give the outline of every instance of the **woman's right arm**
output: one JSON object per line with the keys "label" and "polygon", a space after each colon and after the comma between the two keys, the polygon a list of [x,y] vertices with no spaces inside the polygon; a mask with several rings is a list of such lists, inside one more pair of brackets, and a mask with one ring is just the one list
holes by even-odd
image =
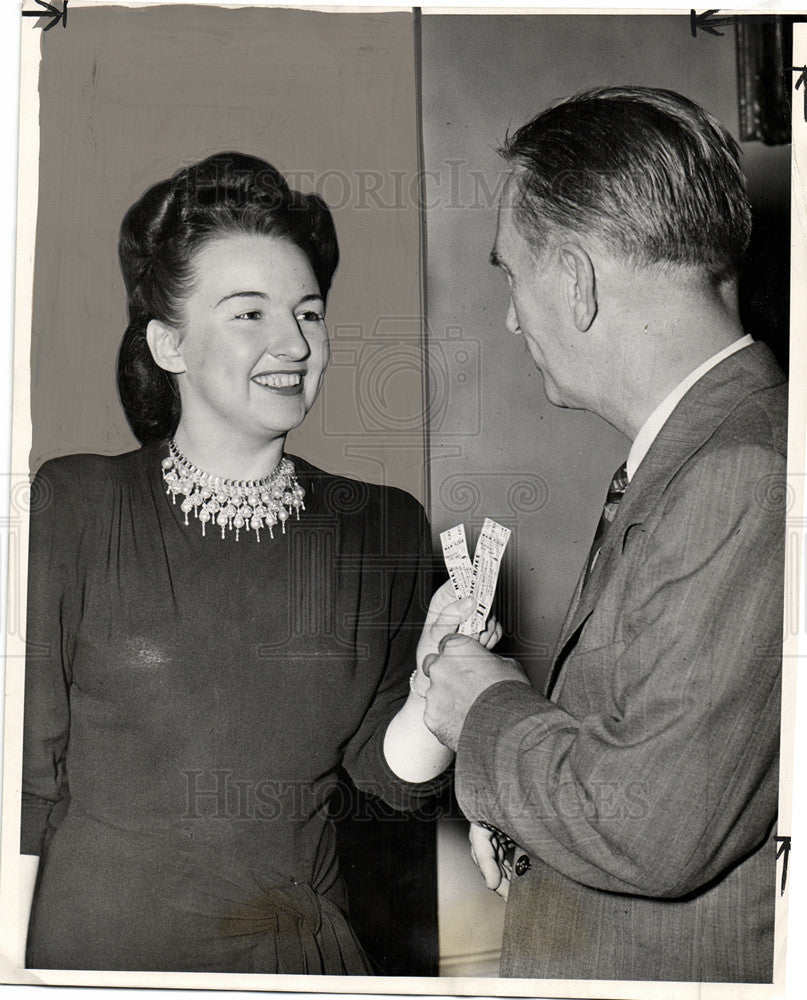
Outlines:
{"label": "woman's right arm", "polygon": [[[457,601],[450,581],[446,581],[433,595],[416,652],[416,668],[411,680],[409,697],[387,728],[384,743],[384,752],[387,763],[398,777],[409,782],[422,782],[430,780],[442,772],[452,761],[454,754],[441,744],[428,728],[424,720],[425,692],[430,682],[423,671],[424,660],[431,654],[437,653],[441,639],[456,632],[460,625],[473,612],[474,600],[470,597]],[[490,618],[484,632],[476,638],[485,648],[492,648],[501,637],[501,627],[495,618]]]}
{"label": "woman's right arm", "polygon": [[70,612],[75,596],[75,567],[78,555],[71,527],[76,521],[75,478],[72,461],[63,459],[45,463],[31,485],[27,609],[25,635],[26,647],[20,864],[20,915],[27,923],[41,854],[54,807],[62,805],[69,799],[65,761],[70,726],[69,699],[70,672],[69,659]]}

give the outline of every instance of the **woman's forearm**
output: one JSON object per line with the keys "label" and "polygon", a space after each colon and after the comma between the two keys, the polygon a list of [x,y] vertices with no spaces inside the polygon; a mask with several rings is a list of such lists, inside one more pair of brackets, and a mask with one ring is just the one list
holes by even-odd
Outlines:
{"label": "woman's forearm", "polygon": [[[454,754],[441,744],[427,727],[423,719],[425,700],[411,690],[408,699],[389,724],[384,738],[384,752],[387,763],[394,773],[403,780],[411,782],[425,782],[442,773],[452,760]],[[420,676],[415,679],[421,683],[427,683],[426,678]]]}
{"label": "woman's forearm", "polygon": [[[428,728],[424,721],[425,695],[429,682],[423,671],[424,662],[429,655],[438,652],[440,641],[446,636],[456,632],[459,626],[473,612],[474,600],[469,597],[457,601],[451,581],[447,581],[433,594],[416,654],[417,669],[407,701],[390,723],[385,734],[384,752],[387,763],[394,773],[403,780],[418,783],[428,781],[443,772],[453,758],[453,752],[444,746]],[[479,643],[489,648],[496,644],[501,635],[501,627],[495,618],[491,618],[478,638]]]}

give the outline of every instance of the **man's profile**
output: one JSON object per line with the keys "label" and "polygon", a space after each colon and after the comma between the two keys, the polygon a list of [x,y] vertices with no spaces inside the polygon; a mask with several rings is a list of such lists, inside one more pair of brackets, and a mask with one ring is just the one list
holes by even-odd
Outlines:
{"label": "man's profile", "polygon": [[[543,112],[508,139],[502,151],[511,171],[502,195],[492,260],[510,282],[507,329],[523,338],[552,404],[594,412],[625,435],[630,448],[608,491],[599,526],[558,640],[547,691],[533,690],[517,663],[482,649],[469,637],[449,637],[431,665],[425,720],[443,743],[457,751],[457,798],[467,817],[515,841],[501,972],[505,977],[760,982],[772,980],[784,543],[783,508],[770,500],[771,486],[786,474],[787,384],[768,348],[743,330],[738,309],[737,276],[750,237],[751,217],[737,145],[719,123],[691,101],[669,91],[626,87],[591,90]],[[474,826],[475,852],[492,888],[501,876],[486,832]]]}

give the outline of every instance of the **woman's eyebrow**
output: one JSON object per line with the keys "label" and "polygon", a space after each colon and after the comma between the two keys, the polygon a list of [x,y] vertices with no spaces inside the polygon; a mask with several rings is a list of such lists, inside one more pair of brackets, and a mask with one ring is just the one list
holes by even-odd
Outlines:
{"label": "woman's eyebrow", "polygon": [[[240,291],[226,295],[216,304],[217,306],[231,299],[239,297],[257,297],[265,300],[270,297],[261,291]],[[311,301],[324,302],[321,295],[312,293],[299,300],[299,305]]]}
{"label": "woman's eyebrow", "polygon": [[231,293],[225,296],[216,304],[217,306],[230,299],[238,297],[256,297],[266,299],[269,297],[264,293],[259,291],[240,291],[238,292]]}

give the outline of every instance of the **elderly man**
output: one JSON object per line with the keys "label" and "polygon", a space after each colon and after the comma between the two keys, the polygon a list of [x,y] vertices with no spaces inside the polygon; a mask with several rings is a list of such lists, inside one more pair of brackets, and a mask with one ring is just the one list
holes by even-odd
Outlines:
{"label": "elderly man", "polygon": [[492,262],[506,274],[510,290],[507,328],[523,337],[552,404],[596,412],[633,442],[611,485],[601,521],[560,635],[547,692],[534,691],[519,667],[462,636],[451,636],[427,662],[426,721],[437,737],[457,753],[457,797],[468,819],[500,831],[483,845],[477,825],[472,839],[490,886],[493,849],[505,836],[515,843],[504,936],[501,975],[523,977],[756,982],[772,979],[784,540],[784,510],[770,499],[785,472],[787,382],[766,347],[743,333],[738,312],[737,275],[750,235],[750,213],[736,144],[718,123],[693,103],[671,92],[641,88],[608,88],[587,92],[542,113],[512,136],[502,152],[512,169],[501,199]]}

